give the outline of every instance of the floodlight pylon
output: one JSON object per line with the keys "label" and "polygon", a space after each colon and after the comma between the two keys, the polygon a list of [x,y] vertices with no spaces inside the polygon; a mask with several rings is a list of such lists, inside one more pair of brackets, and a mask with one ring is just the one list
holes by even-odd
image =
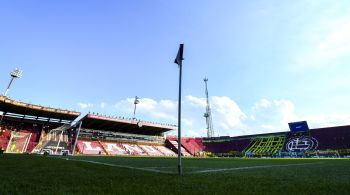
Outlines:
{"label": "floodlight pylon", "polygon": [[210,105],[209,100],[208,90],[207,86],[208,78],[204,78],[203,81],[205,82],[205,86],[206,102],[206,112],[204,114],[205,119],[206,117],[207,133],[207,137],[213,137],[214,135],[214,130],[212,121],[212,117]]}
{"label": "floodlight pylon", "polygon": [[136,117],[136,105],[139,104],[139,98],[140,97],[136,96],[135,95],[134,106],[133,119],[136,119],[135,115]]}
{"label": "floodlight pylon", "polygon": [[4,93],[3,92],[3,96],[7,96],[7,94],[15,78],[21,78],[22,76],[22,71],[19,69],[17,68],[13,71],[12,71],[10,75],[11,75],[11,79]]}

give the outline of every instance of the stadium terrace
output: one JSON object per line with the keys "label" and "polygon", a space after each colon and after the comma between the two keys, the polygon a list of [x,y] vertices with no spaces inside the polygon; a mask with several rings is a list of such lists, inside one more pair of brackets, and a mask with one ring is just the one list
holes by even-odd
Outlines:
{"label": "stadium terrace", "polygon": [[[31,153],[61,155],[92,155],[161,156],[177,156],[178,140],[176,136],[164,136],[165,132],[177,129],[176,125],[162,124],[121,117],[109,117],[90,113],[77,120],[81,113],[67,110],[53,108],[21,102],[0,95],[0,111],[1,115],[0,138],[1,151],[5,153]],[[248,158],[259,157],[350,157],[350,126],[340,126],[305,130],[307,131],[293,131],[233,137],[228,136],[205,138],[182,138],[182,156],[195,157],[215,156],[236,157],[244,157]]]}

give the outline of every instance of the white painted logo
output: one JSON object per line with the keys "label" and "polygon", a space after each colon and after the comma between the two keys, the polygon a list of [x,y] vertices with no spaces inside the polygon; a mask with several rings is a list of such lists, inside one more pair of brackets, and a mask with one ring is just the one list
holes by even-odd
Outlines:
{"label": "white painted logo", "polygon": [[124,149],[120,148],[117,144],[113,143],[105,143],[105,147],[108,152],[114,152],[112,151],[120,152],[124,153],[125,151]]}
{"label": "white painted logo", "polygon": [[301,152],[303,151],[316,149],[318,147],[318,143],[316,139],[312,137],[306,136],[302,137],[292,138],[286,143],[286,150],[290,152]]}
{"label": "white painted logo", "polygon": [[94,149],[91,142],[87,142],[83,141],[82,143],[84,144],[84,150],[91,151],[101,151],[102,149],[98,146],[97,145]]}

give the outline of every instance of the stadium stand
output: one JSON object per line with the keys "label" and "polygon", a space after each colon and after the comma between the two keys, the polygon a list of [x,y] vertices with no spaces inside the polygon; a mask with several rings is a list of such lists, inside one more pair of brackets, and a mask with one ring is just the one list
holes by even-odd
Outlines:
{"label": "stadium stand", "polygon": [[151,145],[139,145],[139,147],[149,155],[152,156],[164,156],[164,154],[155,147]]}
{"label": "stadium stand", "polygon": [[[163,134],[165,132],[174,129],[176,126],[170,125],[153,123],[131,119],[127,119],[120,117],[115,117],[101,116],[93,114],[86,114],[77,124],[81,124],[81,128],[75,131],[79,131],[79,135],[76,139],[78,140],[77,148],[79,154],[83,154],[94,155],[98,154],[115,155],[134,155],[147,156],[145,155],[154,156],[175,156],[175,153],[165,148],[165,140]],[[85,150],[87,146],[88,150]]]}
{"label": "stadium stand", "polygon": [[9,98],[5,96],[0,96],[0,108],[2,113],[2,120],[5,121],[11,118],[12,120],[17,119],[17,122],[22,122],[26,120],[33,122],[36,121],[37,123],[41,122],[41,125],[45,123],[50,125],[59,126],[62,124],[69,124],[81,114],[81,113],[62,109],[46,107],[39,105],[31,104],[14,100]]}
{"label": "stadium stand", "polygon": [[[165,139],[164,132],[177,129],[175,125],[162,124],[121,117],[112,117],[93,114],[88,114],[72,124],[81,113],[72,111],[30,104],[14,100],[4,96],[0,96],[0,149],[5,152],[12,153],[40,153],[61,154],[100,155],[129,155],[152,156],[177,156],[178,140],[176,136],[169,136]],[[276,157],[293,157],[297,156],[308,157],[343,157],[350,156],[350,126],[344,126],[313,129],[301,132],[283,132],[231,137],[227,136],[206,138],[181,138],[182,156],[202,156],[203,153],[217,156]]]}
{"label": "stadium stand", "polygon": [[147,155],[147,153],[141,149],[138,145],[134,144],[130,144],[124,143],[122,144],[124,148],[128,151],[129,154],[134,155]]}
{"label": "stadium stand", "polygon": [[11,131],[5,128],[5,126],[1,126],[0,139],[0,149],[5,150],[6,150],[7,146],[11,136]]}
{"label": "stadium stand", "polygon": [[106,154],[103,148],[98,141],[92,141],[78,140],[77,143],[77,147],[79,151],[80,154],[95,155],[104,155]]}
{"label": "stadium stand", "polygon": [[203,149],[207,152],[219,156],[238,156],[239,152],[241,152],[242,156],[257,157],[265,156],[290,157],[296,157],[321,156],[325,157],[344,156],[349,156],[350,152],[350,125],[344,126],[311,129],[307,132],[300,132],[296,133],[290,132],[282,132],[232,137],[227,136],[223,137],[202,138]]}
{"label": "stadium stand", "polygon": [[154,146],[156,149],[160,151],[163,155],[164,156],[177,156],[177,154],[176,154],[171,150],[164,146]]}
{"label": "stadium stand", "polygon": [[279,135],[281,136],[277,136],[259,137],[253,138],[251,143],[247,150],[245,151],[245,155],[250,157],[255,156],[273,156],[281,152],[283,148],[285,140],[285,136],[283,135]]}
{"label": "stadium stand", "polygon": [[6,151],[8,153],[21,153],[26,152],[29,141],[31,137],[31,133],[27,133],[21,132],[12,131],[11,134],[11,135]]}
{"label": "stadium stand", "polygon": [[204,150],[208,153],[215,154],[218,156],[243,156],[242,152],[248,147],[251,142],[251,138],[243,136],[239,137],[230,137],[226,136],[226,137],[203,138],[202,142]]}
{"label": "stadium stand", "polygon": [[66,124],[51,130],[48,132],[42,132],[41,138],[38,145],[34,148],[32,152],[35,153],[41,153],[46,152],[50,154],[65,154],[63,153],[69,154],[71,150],[71,146],[73,138],[69,130],[70,126],[70,125]]}
{"label": "stadium stand", "polygon": [[[162,124],[119,117],[108,117],[89,113],[71,127],[71,122],[78,117],[80,113],[72,111],[41,106],[17,101],[4,96],[0,96],[0,112],[1,116],[0,127],[0,146],[5,152],[14,153],[22,153],[27,152],[57,154],[70,153],[94,155],[139,155],[162,156],[175,156],[175,153],[165,147],[165,139],[162,133],[177,128],[174,125]],[[81,123],[81,128],[78,133],[78,127]]]}
{"label": "stadium stand", "polygon": [[17,153],[32,152],[32,151],[38,143],[40,136],[41,128],[44,126],[39,125],[36,123],[31,123],[27,121],[25,121],[18,123],[13,121],[3,120],[2,123],[3,121],[2,129],[4,129],[0,138],[2,145],[1,147],[5,149],[7,153]]}
{"label": "stadium stand", "polygon": [[320,150],[335,149],[337,150],[342,149],[350,149],[350,139],[349,126],[341,126],[337,127],[323,128],[316,129],[312,129],[310,132],[310,136],[315,138],[318,142],[318,149]]}
{"label": "stadium stand", "polygon": [[198,139],[194,138],[182,138],[181,142],[183,147],[193,156],[201,156],[201,154],[203,151],[202,145],[198,143]]}
{"label": "stadium stand", "polygon": [[5,148],[5,151],[11,153],[20,153],[33,152],[39,143],[39,141],[45,133],[49,132],[50,130],[70,123],[80,115],[80,113],[66,110],[41,106],[17,101],[4,96],[0,96],[0,113],[1,121],[0,119],[1,132],[0,139],[1,147]]}
{"label": "stadium stand", "polygon": [[[167,140],[168,146],[169,146],[171,150],[176,151],[174,152],[178,153],[178,146],[179,146],[178,142],[177,137],[171,136],[172,137],[168,137]],[[181,144],[181,155],[186,156],[192,156],[188,151],[188,150],[184,148],[183,144]]]}
{"label": "stadium stand", "polygon": [[127,155],[128,153],[122,145],[118,143],[108,142],[100,142],[100,143],[105,150],[108,155]]}

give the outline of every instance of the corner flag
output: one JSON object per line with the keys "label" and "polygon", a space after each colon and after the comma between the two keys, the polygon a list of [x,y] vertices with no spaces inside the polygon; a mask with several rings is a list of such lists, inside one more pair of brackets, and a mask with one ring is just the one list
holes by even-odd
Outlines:
{"label": "corner flag", "polygon": [[183,50],[184,44],[180,44],[178,52],[175,60],[174,63],[178,64],[179,70],[179,89],[178,108],[178,149],[178,171],[179,175],[182,175],[182,170],[181,151],[181,94],[182,76],[182,66],[183,54]]}
{"label": "corner flag", "polygon": [[182,65],[183,55],[183,50],[184,44],[180,44],[178,52],[175,60],[174,63],[178,64],[179,66]]}

